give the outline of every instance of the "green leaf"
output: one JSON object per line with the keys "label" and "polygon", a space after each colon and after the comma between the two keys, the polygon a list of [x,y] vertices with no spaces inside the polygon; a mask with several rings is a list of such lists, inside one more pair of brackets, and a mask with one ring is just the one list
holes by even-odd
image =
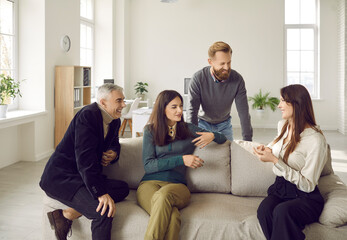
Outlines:
{"label": "green leaf", "polygon": [[275,111],[280,101],[278,98],[274,97],[268,97],[270,96],[270,92],[265,93],[265,95],[262,94],[262,90],[260,88],[259,93],[258,93],[253,96],[248,98],[248,101],[253,102],[252,107],[254,109],[264,109],[267,107],[271,107],[269,108],[273,111]]}
{"label": "green leaf", "polygon": [[5,74],[0,74],[0,104],[2,105],[6,104],[6,101],[10,98],[15,99],[15,98],[17,95],[21,97],[22,96],[20,90],[20,82],[16,82],[14,79],[9,76],[3,75]]}
{"label": "green leaf", "polygon": [[148,86],[148,83],[141,82],[137,82],[134,86],[135,87],[134,91],[135,89],[135,94],[145,94],[143,93],[147,92],[149,91],[145,88]]}

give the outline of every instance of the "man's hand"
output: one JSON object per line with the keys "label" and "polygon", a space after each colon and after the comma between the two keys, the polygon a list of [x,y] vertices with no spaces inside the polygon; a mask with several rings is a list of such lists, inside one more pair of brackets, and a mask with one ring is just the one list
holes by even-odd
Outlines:
{"label": "man's hand", "polygon": [[104,166],[108,166],[112,160],[113,161],[117,156],[117,153],[112,150],[108,150],[107,152],[103,152],[101,164]]}
{"label": "man's hand", "polygon": [[200,146],[198,147],[203,148],[211,142],[212,142],[214,138],[215,138],[213,133],[209,132],[197,132],[195,133],[202,136],[196,138],[192,140],[193,144],[195,141],[195,146]]}
{"label": "man's hand", "polygon": [[196,169],[194,168],[202,167],[204,162],[204,161],[197,156],[193,155],[183,155],[183,157],[184,165],[191,168]]}
{"label": "man's hand", "polygon": [[104,215],[108,207],[109,209],[107,216],[110,217],[114,217],[114,216],[116,212],[116,208],[115,204],[113,200],[110,196],[109,194],[105,194],[99,197],[98,196],[99,203],[98,208],[97,206],[96,212],[98,212],[102,209],[101,213],[99,214]]}

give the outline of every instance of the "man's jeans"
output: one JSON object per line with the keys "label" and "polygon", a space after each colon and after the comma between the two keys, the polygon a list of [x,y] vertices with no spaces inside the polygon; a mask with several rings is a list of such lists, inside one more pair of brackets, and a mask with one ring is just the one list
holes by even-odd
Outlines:
{"label": "man's jeans", "polygon": [[198,126],[199,127],[208,130],[208,131],[219,132],[225,135],[225,137],[231,141],[233,140],[233,132],[231,122],[231,117],[226,120],[226,121],[216,124],[212,124],[201,119],[199,119]]}

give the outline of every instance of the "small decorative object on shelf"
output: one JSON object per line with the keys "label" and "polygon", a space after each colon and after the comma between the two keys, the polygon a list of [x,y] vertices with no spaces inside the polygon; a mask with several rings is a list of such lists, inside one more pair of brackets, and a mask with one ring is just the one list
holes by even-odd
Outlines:
{"label": "small decorative object on shelf", "polygon": [[104,85],[106,83],[110,83],[114,84],[114,79],[104,79]]}
{"label": "small decorative object on shelf", "polygon": [[90,86],[91,75],[90,71],[92,70],[89,68],[83,68],[83,86]]}
{"label": "small decorative object on shelf", "polygon": [[0,74],[0,118],[6,118],[6,116],[8,105],[11,101],[11,97],[13,100],[17,96],[22,96],[20,90],[20,81],[16,82],[12,77],[4,75],[5,74]]}
{"label": "small decorative object on shelf", "polygon": [[280,101],[278,98],[274,97],[269,97],[270,93],[271,92],[268,92],[264,95],[263,96],[262,91],[260,88],[259,92],[252,97],[249,97],[249,101],[253,102],[252,107],[252,108],[257,110],[259,112],[263,112],[266,107],[270,107],[271,110],[275,112],[276,108]]}
{"label": "small decorative object on shelf", "polygon": [[135,94],[143,100],[144,100],[144,96],[147,91],[148,93],[147,86],[148,88],[148,83],[141,82],[137,82],[134,87],[135,87]]}

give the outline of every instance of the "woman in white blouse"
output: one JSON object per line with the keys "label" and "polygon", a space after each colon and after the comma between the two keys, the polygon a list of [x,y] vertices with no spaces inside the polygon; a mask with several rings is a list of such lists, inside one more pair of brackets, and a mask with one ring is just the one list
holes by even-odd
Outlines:
{"label": "woman in white blouse", "polygon": [[302,231],[306,225],[318,221],[324,205],[324,201],[317,186],[320,175],[326,162],[327,143],[322,132],[316,124],[311,99],[309,94],[305,87],[297,84],[290,85],[281,89],[281,100],[278,106],[281,110],[283,120],[278,123],[278,137],[266,147],[262,145],[253,150],[262,162],[274,162],[273,171],[277,176],[275,183],[268,188],[268,195],[261,203],[258,209],[257,216],[264,234],[267,239],[296,240],[305,239],[305,235]]}

